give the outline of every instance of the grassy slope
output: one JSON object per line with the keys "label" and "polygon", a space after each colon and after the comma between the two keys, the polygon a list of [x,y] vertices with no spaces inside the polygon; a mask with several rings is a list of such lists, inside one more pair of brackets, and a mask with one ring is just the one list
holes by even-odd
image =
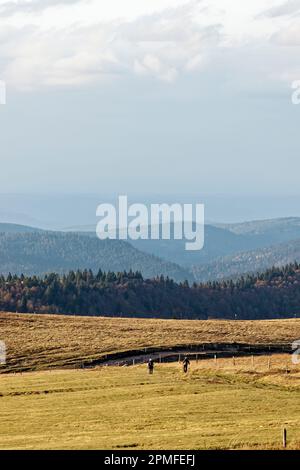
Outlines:
{"label": "grassy slope", "polygon": [[278,356],[272,359],[271,371],[268,370],[266,357],[255,358],[255,370],[253,370],[250,358],[237,358],[234,368],[231,359],[218,360],[217,369],[212,359],[192,364],[191,372],[185,377],[177,364],[157,365],[153,376],[148,375],[145,366],[122,368],[113,367],[81,371],[47,371],[1,376],[0,417],[0,449],[76,448],[89,449],[142,449],[277,448],[281,447],[281,434],[283,425],[287,427],[289,448],[300,448],[300,430],[299,426],[300,406],[299,393],[300,366],[294,366],[289,375],[285,373],[287,357]]}
{"label": "grassy slope", "polygon": [[8,366],[0,366],[2,371],[24,369],[45,369],[51,367],[61,367],[67,365],[79,365],[82,360],[95,359],[110,352],[123,351],[154,346],[168,346],[217,342],[264,343],[268,344],[281,343],[289,343],[300,338],[300,320],[242,321],[192,321],[170,320],[130,319],[47,315],[33,315],[0,313],[0,339],[6,341],[8,356]]}

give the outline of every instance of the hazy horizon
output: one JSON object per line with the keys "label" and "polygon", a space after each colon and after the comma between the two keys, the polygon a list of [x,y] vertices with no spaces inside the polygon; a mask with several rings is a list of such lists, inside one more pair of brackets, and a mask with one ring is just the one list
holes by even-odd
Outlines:
{"label": "hazy horizon", "polygon": [[[0,194],[0,223],[13,223],[43,228],[58,229],[88,225],[97,225],[96,210],[97,205],[106,202],[118,205],[118,194],[55,194],[29,194]],[[129,203],[142,203],[148,205],[152,203],[205,203],[205,223],[230,223],[289,217],[300,217],[299,196],[290,196],[250,195],[238,198],[234,195],[200,195],[150,194],[128,194]]]}
{"label": "hazy horizon", "polygon": [[225,0],[220,8],[216,0],[188,1],[129,1],[126,8],[117,0],[108,5],[83,0],[46,2],[35,1],[14,3],[1,0],[0,5],[0,22],[3,32],[0,54],[0,79],[5,80],[7,88],[7,105],[0,106],[1,164],[0,184],[2,192],[85,193],[130,194],[134,188],[135,193],[161,194],[221,194],[238,200],[252,193],[290,195],[298,186],[300,142],[298,138],[300,107],[291,103],[292,82],[300,79],[299,56],[299,3],[274,0],[253,1],[248,6]]}
{"label": "hazy horizon", "polygon": [[[300,142],[298,136],[300,106],[292,105],[292,83],[300,78],[299,58],[300,46],[300,1],[257,0],[242,5],[230,0],[224,0],[221,8],[217,0],[130,0],[125,4],[118,0],[105,4],[92,0],[57,0],[50,2],[35,0],[14,2],[0,0],[0,24],[2,31],[0,53],[0,79],[6,82],[8,103],[0,106],[1,163],[0,184],[2,194],[28,194],[24,199],[2,196],[0,218],[13,212],[46,224],[67,225],[93,221],[95,208],[92,194],[140,196],[150,201],[159,197],[163,203],[174,197],[183,199],[187,193],[207,206],[206,220],[229,222],[253,219],[300,215],[298,188]],[[73,206],[67,195],[61,206],[46,199],[44,213],[39,202],[29,198],[34,193],[37,199],[53,194],[59,198],[62,193],[87,195]]]}

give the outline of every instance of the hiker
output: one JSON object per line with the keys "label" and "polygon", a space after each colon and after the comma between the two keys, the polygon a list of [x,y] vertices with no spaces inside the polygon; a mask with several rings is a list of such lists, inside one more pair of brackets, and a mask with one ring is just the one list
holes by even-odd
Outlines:
{"label": "hiker", "polygon": [[188,368],[190,364],[190,362],[187,356],[186,355],[183,361],[183,369],[184,373],[187,373],[188,372]]}
{"label": "hiker", "polygon": [[154,367],[154,363],[152,359],[150,358],[148,362],[148,366],[149,374],[153,374]]}

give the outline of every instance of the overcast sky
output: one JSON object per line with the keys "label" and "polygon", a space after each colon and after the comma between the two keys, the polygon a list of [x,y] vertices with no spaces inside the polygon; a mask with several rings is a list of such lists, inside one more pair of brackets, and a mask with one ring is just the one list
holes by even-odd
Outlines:
{"label": "overcast sky", "polygon": [[161,193],[176,194],[191,193],[230,194],[237,197],[254,194],[299,195],[300,153],[300,106],[291,105],[291,82],[300,79],[300,0],[191,0],[64,0],[0,0],[0,78],[7,84],[7,105],[0,105],[0,182],[1,192],[64,192]]}

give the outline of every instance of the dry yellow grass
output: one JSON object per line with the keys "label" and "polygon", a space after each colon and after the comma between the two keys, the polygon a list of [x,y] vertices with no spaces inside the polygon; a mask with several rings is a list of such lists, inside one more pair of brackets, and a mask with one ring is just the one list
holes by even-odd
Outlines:
{"label": "dry yellow grass", "polygon": [[48,371],[44,369],[78,366],[83,361],[98,359],[107,354],[151,347],[168,347],[204,343],[289,344],[300,337],[300,320],[246,321],[190,321],[81,317],[49,315],[23,315],[0,313],[0,340],[7,342],[8,364],[0,367],[3,373],[26,369],[38,372],[9,374],[0,376],[0,449],[216,449],[280,449],[282,426],[288,427],[288,448],[300,448],[300,429],[298,425],[300,416],[300,366],[292,364],[290,355],[284,355],[207,359],[193,361],[190,373],[184,376],[178,363],[156,365],[154,375],[149,377],[145,365],[130,367],[105,367],[86,370],[63,370]]}
{"label": "dry yellow grass", "polygon": [[0,340],[6,341],[8,356],[7,366],[2,366],[0,371],[11,371],[21,369],[35,370],[56,367],[79,365],[83,361],[97,359],[108,353],[124,351],[148,347],[173,346],[216,342],[223,343],[232,343],[236,342],[252,344],[261,343],[266,344],[289,343],[300,338],[300,319],[261,321],[207,321],[165,320],[110,318],[68,316],[48,315],[32,315],[5,313],[0,313]]}
{"label": "dry yellow grass", "polygon": [[[0,380],[0,449],[7,449],[182,449],[281,449],[282,428],[286,427],[288,431],[288,449],[300,449],[300,365],[292,366],[288,355],[273,355],[270,371],[267,357],[255,357],[254,368],[250,357],[237,358],[234,365],[231,358],[218,360],[216,365],[212,359],[191,363],[191,371],[185,376],[178,363],[156,365],[153,376],[149,376],[145,365],[132,367],[109,367],[72,371],[47,371],[1,375]],[[286,375],[287,360],[291,371]]]}

